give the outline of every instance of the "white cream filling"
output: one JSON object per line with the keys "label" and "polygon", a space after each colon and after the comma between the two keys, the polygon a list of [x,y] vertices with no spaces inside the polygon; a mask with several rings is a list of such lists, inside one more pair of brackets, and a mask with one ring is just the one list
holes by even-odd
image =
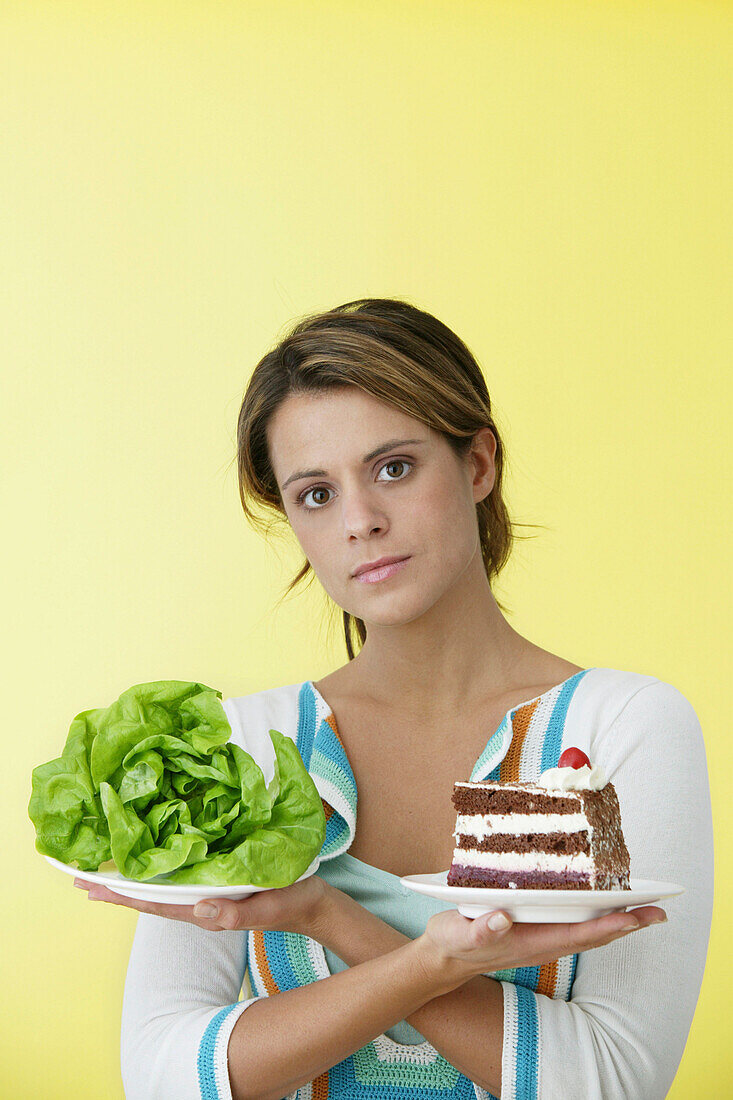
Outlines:
{"label": "white cream filling", "polygon": [[593,871],[595,866],[590,856],[584,853],[570,855],[553,853],[531,852],[526,853],[508,852],[487,852],[474,849],[455,849],[453,855],[453,863],[457,865],[508,871],[518,870],[526,871],[530,870],[557,871],[569,870],[582,872]]}
{"label": "white cream filling", "polygon": [[581,813],[573,814],[518,814],[457,815],[454,837],[461,834],[483,839],[489,835],[498,833],[502,834],[521,835],[530,833],[547,834],[559,832],[568,833],[591,830],[585,815]]}

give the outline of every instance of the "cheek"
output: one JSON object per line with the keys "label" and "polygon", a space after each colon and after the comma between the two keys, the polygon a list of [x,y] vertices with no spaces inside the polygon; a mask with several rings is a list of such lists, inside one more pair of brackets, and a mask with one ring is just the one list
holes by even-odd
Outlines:
{"label": "cheek", "polygon": [[329,547],[333,548],[333,539],[323,516],[318,517],[316,522],[309,523],[309,517],[304,517],[296,512],[288,517],[292,531],[304,555],[311,564],[317,573],[322,574],[324,570],[328,573],[329,561],[333,559],[333,554],[329,552]]}
{"label": "cheek", "polygon": [[420,520],[414,524],[413,529],[419,541],[427,550],[439,549],[440,568],[463,567],[475,552],[478,533],[475,503],[454,483],[434,486],[434,491],[423,496],[420,508],[415,511]]}
{"label": "cheek", "polygon": [[420,529],[427,528],[436,534],[447,531],[460,539],[460,528],[470,528],[472,515],[475,511],[475,507],[471,501],[467,501],[461,487],[453,479],[444,481],[440,480],[424,487],[416,497],[413,518],[413,526]]}

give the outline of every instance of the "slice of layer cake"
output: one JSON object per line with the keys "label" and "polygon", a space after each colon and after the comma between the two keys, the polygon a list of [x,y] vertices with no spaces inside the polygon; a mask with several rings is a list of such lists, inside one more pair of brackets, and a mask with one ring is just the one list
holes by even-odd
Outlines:
{"label": "slice of layer cake", "polygon": [[455,832],[456,845],[446,885],[520,889],[573,889],[596,890],[629,889],[630,862],[621,827],[619,804],[614,784],[606,781],[597,765],[591,768],[588,758],[578,749],[569,749],[560,757],[560,766],[544,772],[536,783],[455,782],[452,800],[457,812]]}

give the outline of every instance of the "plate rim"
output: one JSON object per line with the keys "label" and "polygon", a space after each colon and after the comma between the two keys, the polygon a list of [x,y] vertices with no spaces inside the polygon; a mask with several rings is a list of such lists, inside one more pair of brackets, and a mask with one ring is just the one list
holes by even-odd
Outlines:
{"label": "plate rim", "polygon": [[407,888],[414,890],[416,886],[427,887],[433,890],[456,892],[468,903],[473,899],[480,900],[488,895],[503,897],[516,901],[538,904],[549,901],[576,902],[580,904],[587,903],[592,899],[611,901],[628,899],[628,904],[635,895],[654,894],[657,898],[673,896],[686,892],[686,888],[680,884],[655,880],[630,878],[631,890],[583,890],[543,888],[536,889],[497,887],[478,887],[452,886],[444,882],[429,881],[439,876],[447,876],[448,870],[444,871],[400,877],[400,883]]}
{"label": "plate rim", "polygon": [[[114,889],[128,888],[138,890],[163,889],[170,896],[199,893],[204,897],[225,896],[229,893],[245,890],[255,892],[279,888],[249,884],[209,885],[201,883],[168,883],[150,880],[135,880],[127,878],[118,871],[102,872],[81,870],[44,853],[44,858],[53,866],[67,874]],[[318,854],[297,881],[306,876],[317,871],[321,859]],[[316,867],[311,872],[314,862]]]}

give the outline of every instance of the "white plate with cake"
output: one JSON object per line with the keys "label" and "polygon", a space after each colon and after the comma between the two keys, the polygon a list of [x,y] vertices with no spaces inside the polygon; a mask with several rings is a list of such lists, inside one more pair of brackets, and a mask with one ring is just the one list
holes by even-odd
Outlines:
{"label": "white plate with cake", "polygon": [[456,844],[448,872],[406,876],[399,880],[406,888],[456,904],[462,914],[472,918],[501,907],[517,922],[579,922],[683,893],[684,887],[671,883],[630,878],[630,861],[623,835],[618,797],[614,786],[580,749],[570,746],[560,755],[557,766],[545,769],[535,782],[456,781],[452,797],[457,816],[454,834]]}
{"label": "white plate with cake", "polygon": [[443,901],[454,903],[462,915],[473,918],[498,909],[507,913],[515,923],[572,923],[598,918],[629,907],[652,904],[663,898],[683,893],[685,888],[676,884],[631,878],[629,890],[528,889],[465,887],[451,887],[446,884],[448,870],[439,873],[413,875],[400,878],[400,882],[407,888]]}

